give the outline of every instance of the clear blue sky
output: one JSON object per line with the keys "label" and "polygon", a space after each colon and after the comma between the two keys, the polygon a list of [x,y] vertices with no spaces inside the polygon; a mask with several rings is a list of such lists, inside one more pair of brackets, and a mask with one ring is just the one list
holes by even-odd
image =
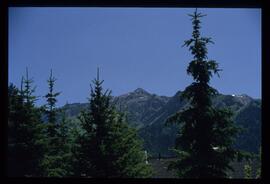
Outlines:
{"label": "clear blue sky", "polygon": [[[152,93],[160,95],[172,96],[179,90],[183,90],[192,82],[192,78],[186,74],[186,69],[192,56],[186,47],[181,47],[185,39],[191,38],[192,28],[190,17],[186,15],[193,12],[194,8],[9,8],[9,81],[19,86],[21,78],[25,73],[25,68],[29,67],[29,75],[33,77],[36,87],[36,95],[43,96],[48,90],[46,81],[52,68],[57,81],[55,90],[63,92],[58,99],[60,107],[66,103],[85,102],[89,96],[90,82],[96,75],[97,66],[101,67],[101,77],[104,81],[104,87],[112,90],[112,95],[120,95],[134,90],[139,87],[143,88]],[[211,9],[199,8],[200,12],[207,14],[202,20],[202,35],[212,37],[215,45],[209,46],[209,59],[216,59],[223,70],[220,74],[221,78],[214,77],[210,84],[224,94],[246,94],[255,98],[261,98],[261,9]],[[40,98],[37,104],[44,104],[44,99]]]}

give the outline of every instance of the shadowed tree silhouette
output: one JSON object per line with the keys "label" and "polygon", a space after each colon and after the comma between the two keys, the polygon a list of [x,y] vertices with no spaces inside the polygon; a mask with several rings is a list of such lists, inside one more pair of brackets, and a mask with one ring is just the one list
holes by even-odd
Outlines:
{"label": "shadowed tree silhouette", "polygon": [[200,18],[207,16],[200,13],[198,13],[196,8],[194,13],[189,15],[191,18],[193,26],[192,38],[185,41],[183,46],[187,46],[193,55],[193,59],[189,64],[187,70],[187,74],[193,76],[194,82],[185,89],[181,97],[190,100],[191,106],[180,112],[178,112],[167,120],[167,123],[176,123],[181,124],[179,134],[176,140],[175,152],[179,155],[179,159],[175,162],[171,162],[169,169],[176,169],[178,173],[179,177],[188,178],[216,178],[225,177],[228,169],[234,169],[230,166],[230,162],[237,158],[241,159],[244,155],[242,152],[236,151],[233,147],[234,138],[238,134],[240,130],[234,123],[232,119],[233,113],[228,109],[217,109],[212,106],[212,97],[218,94],[217,90],[208,85],[213,74],[217,74],[221,71],[218,67],[218,63],[214,60],[208,60],[207,53],[207,44],[214,42],[208,37],[201,37],[200,32]]}
{"label": "shadowed tree silhouette", "polygon": [[89,108],[81,114],[80,119],[84,132],[80,137],[79,135],[77,142],[79,146],[75,150],[74,154],[77,160],[77,164],[74,166],[80,170],[79,175],[83,174],[88,177],[119,177],[123,178],[130,177],[149,177],[151,173],[151,167],[145,163],[145,157],[142,148],[142,142],[138,139],[137,132],[134,128],[129,127],[122,113],[117,112],[115,108],[111,103],[111,91],[106,90],[104,93],[102,87],[103,80],[100,82],[99,75],[99,68],[97,74],[97,78],[93,80],[94,87],[91,86],[91,96],[89,100]]}

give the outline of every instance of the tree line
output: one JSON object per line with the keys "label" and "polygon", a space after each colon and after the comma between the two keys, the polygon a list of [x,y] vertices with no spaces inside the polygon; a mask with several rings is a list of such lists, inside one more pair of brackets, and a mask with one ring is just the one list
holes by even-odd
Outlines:
{"label": "tree line", "polygon": [[[22,78],[20,89],[11,83],[8,88],[9,100],[8,143],[8,172],[10,176],[57,177],[150,177],[152,173],[152,167],[145,162],[145,157],[141,141],[138,137],[136,129],[130,127],[124,114],[120,112],[110,103],[111,97],[111,90],[104,91],[101,84],[105,81],[99,79],[99,69],[97,76],[92,82],[89,97],[89,105],[87,109],[81,112],[79,116],[81,131],[69,126],[69,120],[65,117],[65,112],[61,112],[56,108],[57,98],[61,92],[53,92],[56,80],[51,72],[47,81],[48,85],[48,92],[45,96],[47,103],[41,107],[36,107],[34,102],[38,99],[34,94],[33,80],[28,77],[28,70]],[[178,155],[178,159],[170,164],[169,169],[175,170],[180,178],[222,178],[227,177],[227,170],[233,170],[230,164],[233,160],[247,158],[248,154],[233,148],[235,136],[241,131],[232,120],[233,112],[226,108],[217,109],[212,106],[212,97],[218,94],[218,91],[209,85],[211,77],[221,71],[216,60],[208,60],[207,53],[207,44],[214,42],[210,38],[200,36],[200,18],[206,15],[197,13],[197,9],[191,16],[193,27],[192,38],[184,42],[184,46],[188,46],[193,58],[187,69],[187,74],[193,76],[194,82],[184,90],[182,97],[190,101],[191,105],[182,111],[178,112],[167,120],[167,124],[174,123],[180,124],[179,135],[175,142],[175,151]],[[61,114],[60,121],[57,115]]]}
{"label": "tree line", "polygon": [[[51,71],[48,81],[48,92],[45,96],[47,103],[40,107],[35,107],[35,102],[38,98],[34,95],[33,80],[28,78],[28,71],[26,71],[26,76],[22,78],[20,90],[15,85],[10,84],[8,89],[9,97],[8,161],[8,175],[13,176],[50,177],[149,177],[152,172],[150,165],[146,164],[145,155],[142,146],[142,141],[138,138],[136,129],[129,127],[127,122],[123,113],[118,112],[110,103],[111,95],[110,91],[103,91],[102,86],[103,81],[99,81],[99,73],[93,81],[94,86],[90,89],[89,107],[81,113],[79,117],[82,131],[79,131],[69,126],[66,118],[64,112],[60,112],[56,107],[58,92],[54,92],[56,78],[54,78]],[[60,122],[58,119],[59,112],[61,115]]]}

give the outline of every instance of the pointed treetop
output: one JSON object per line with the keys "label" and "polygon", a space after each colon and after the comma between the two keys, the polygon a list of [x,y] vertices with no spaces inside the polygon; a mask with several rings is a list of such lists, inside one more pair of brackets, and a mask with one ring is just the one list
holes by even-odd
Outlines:
{"label": "pointed treetop", "polygon": [[195,8],[195,10],[193,14],[189,14],[187,15],[193,18],[190,20],[197,20],[199,18],[206,16],[206,14],[199,13],[197,10],[197,8]]}
{"label": "pointed treetop", "polygon": [[50,71],[50,77],[52,77],[52,68]]}
{"label": "pointed treetop", "polygon": [[26,67],[26,78],[28,81],[28,67]]}
{"label": "pointed treetop", "polygon": [[99,67],[97,67],[97,79],[99,82]]}
{"label": "pointed treetop", "polygon": [[50,76],[48,80],[46,80],[50,83],[55,82],[57,80],[54,76],[53,78],[53,72],[51,68],[50,72]]}
{"label": "pointed treetop", "polygon": [[28,67],[26,67],[26,74],[25,78],[23,78],[24,81],[29,84],[29,83],[33,83],[33,79],[31,78],[29,79],[28,71]]}
{"label": "pointed treetop", "polygon": [[22,75],[21,82],[21,91],[23,91],[23,89],[24,77]]}

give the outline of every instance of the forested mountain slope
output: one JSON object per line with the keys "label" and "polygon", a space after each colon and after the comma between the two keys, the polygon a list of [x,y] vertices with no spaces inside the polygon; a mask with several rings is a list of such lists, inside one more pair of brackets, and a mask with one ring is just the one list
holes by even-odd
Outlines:
{"label": "forested mountain slope", "polygon": [[[125,112],[127,118],[130,124],[138,128],[139,130],[139,134],[144,141],[145,149],[149,151],[153,156],[157,156],[159,154],[166,156],[171,156],[173,153],[167,149],[174,147],[174,141],[176,137],[177,131],[176,125],[172,125],[166,126],[165,123],[166,119],[171,115],[189,105],[188,101],[180,99],[181,91],[178,91],[173,97],[159,96],[148,92],[141,88],[139,88],[131,92],[118,96],[112,98],[112,104],[114,104],[119,111]],[[227,107],[231,108],[234,113],[234,118],[236,123],[246,130],[237,139],[235,147],[248,151],[257,153],[261,144],[261,100],[252,98],[246,95],[226,95],[220,94],[213,99],[213,104],[218,108]],[[87,108],[87,103],[75,103],[73,104],[67,104],[60,109],[66,110],[66,115],[75,120],[81,110]]]}

